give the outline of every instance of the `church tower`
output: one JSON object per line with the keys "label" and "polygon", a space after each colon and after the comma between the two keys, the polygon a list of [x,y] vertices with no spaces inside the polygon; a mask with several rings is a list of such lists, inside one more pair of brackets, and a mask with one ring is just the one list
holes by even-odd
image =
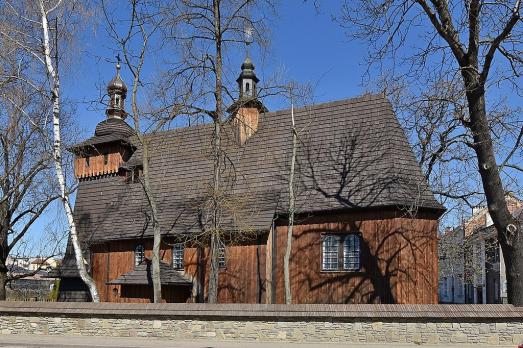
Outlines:
{"label": "church tower", "polygon": [[117,57],[116,74],[108,84],[107,89],[109,100],[105,113],[107,118],[96,125],[94,136],[80,143],[73,146],[71,150],[75,153],[75,175],[80,180],[97,178],[109,175],[116,175],[121,171],[121,167],[130,157],[134,151],[134,147],[131,143],[129,138],[135,134],[135,130],[124,121],[127,115],[125,111],[125,100],[127,92],[127,87],[120,75],[121,66],[119,57]]}
{"label": "church tower", "polygon": [[241,67],[241,72],[237,80],[239,91],[239,99],[227,110],[232,114],[231,118],[234,124],[238,142],[242,145],[257,131],[260,114],[268,111],[258,98],[257,84],[259,81],[254,71],[255,67],[251,59],[247,56]]}

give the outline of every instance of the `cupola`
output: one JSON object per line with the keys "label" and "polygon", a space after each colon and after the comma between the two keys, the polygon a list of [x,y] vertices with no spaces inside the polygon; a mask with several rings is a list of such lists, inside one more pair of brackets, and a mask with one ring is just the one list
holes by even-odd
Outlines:
{"label": "cupola", "polygon": [[239,98],[228,110],[231,114],[231,119],[234,125],[238,142],[242,145],[258,130],[258,126],[260,114],[269,111],[258,99],[257,83],[260,82],[255,73],[255,67],[251,59],[247,56],[241,66],[241,72],[237,80],[239,88]]}
{"label": "cupola", "polygon": [[240,99],[247,99],[256,97],[256,85],[259,81],[254,71],[255,67],[251,59],[247,57],[241,66],[241,71],[240,75],[237,80],[239,87],[240,95]]}
{"label": "cupola", "polygon": [[121,66],[119,54],[117,57],[116,74],[113,78],[109,83],[107,87],[107,91],[110,99],[109,104],[106,110],[106,114],[108,118],[115,118],[124,119],[127,115],[124,108],[125,104],[125,100],[127,91],[127,86],[121,78],[120,73]]}

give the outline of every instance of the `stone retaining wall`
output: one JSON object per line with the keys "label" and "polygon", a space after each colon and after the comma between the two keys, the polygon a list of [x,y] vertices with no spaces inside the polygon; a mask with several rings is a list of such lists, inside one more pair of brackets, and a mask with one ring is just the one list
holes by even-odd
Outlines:
{"label": "stone retaining wall", "polygon": [[70,335],[128,337],[160,337],[166,339],[201,339],[292,342],[331,342],[439,344],[444,345],[449,343],[464,344],[515,345],[523,343],[523,309],[507,305],[293,305],[213,305],[191,304],[125,304],[0,302],[0,334]]}

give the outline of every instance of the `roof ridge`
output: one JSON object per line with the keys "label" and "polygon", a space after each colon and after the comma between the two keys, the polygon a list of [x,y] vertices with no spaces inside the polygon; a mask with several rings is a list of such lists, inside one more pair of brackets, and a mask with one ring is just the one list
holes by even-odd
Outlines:
{"label": "roof ridge", "polygon": [[[367,92],[357,96],[336,100],[318,103],[313,103],[305,106],[294,108],[294,112],[297,113],[331,107],[335,106],[339,106],[361,102],[381,99],[384,103],[389,101],[383,94],[379,93]],[[208,128],[212,125],[212,121],[208,123],[204,123],[193,126],[178,127],[166,130],[163,130],[145,134],[146,137],[154,137],[159,135],[166,134],[189,131]],[[292,110],[290,108],[286,108],[273,111],[262,113],[265,117],[269,116],[278,115],[284,113],[288,113]]]}

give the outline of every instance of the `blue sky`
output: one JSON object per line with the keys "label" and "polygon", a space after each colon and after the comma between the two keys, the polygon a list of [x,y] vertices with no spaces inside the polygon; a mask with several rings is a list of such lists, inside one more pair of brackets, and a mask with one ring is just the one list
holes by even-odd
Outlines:
{"label": "blue sky", "polygon": [[[286,0],[280,2],[276,19],[272,20],[271,47],[262,58],[254,49],[252,54],[258,76],[262,80],[273,75],[275,71],[285,71],[285,78],[313,86],[314,98],[315,103],[352,97],[363,93],[361,82],[364,71],[363,60],[367,49],[360,43],[348,41],[343,31],[331,18],[331,14],[335,12],[339,5],[336,1],[326,2],[318,13],[312,3],[299,0]],[[74,120],[80,131],[75,135],[79,140],[92,136],[97,123],[105,119],[104,106],[96,102],[100,97],[100,91],[113,76],[115,71],[114,44],[108,37],[102,23],[94,27],[87,28],[82,33],[82,38],[75,48],[72,64],[61,72],[63,96],[76,105]],[[38,222],[33,225],[30,238],[36,242],[46,226],[57,224],[63,214],[57,201]],[[270,110],[290,107],[279,100],[264,100]],[[123,70],[122,75],[129,87],[132,81],[127,71]],[[242,52],[238,58],[238,70],[235,74],[240,72],[239,66],[244,57]],[[153,65],[158,63],[159,57],[151,58]]]}
{"label": "blue sky", "polygon": [[[365,50],[361,43],[349,42],[340,27],[332,21],[330,16],[339,6],[336,1],[328,2],[331,7],[323,6],[319,14],[310,2],[303,3],[302,0],[288,0],[280,2],[276,18],[272,22],[272,42],[268,52],[262,59],[255,50],[252,54],[258,76],[263,82],[263,78],[272,76],[275,71],[285,70],[286,78],[303,83],[310,83],[314,88],[314,102],[337,100],[361,94],[363,90],[360,86],[361,78],[364,71],[362,64]],[[95,104],[89,102],[99,99],[99,90],[114,76],[114,44],[107,36],[102,22],[95,30],[87,30],[83,33],[84,37],[79,47],[72,67],[62,73],[63,91],[67,97],[78,103],[75,117],[83,132],[84,137],[92,134],[97,123],[106,118],[102,110],[94,110]],[[270,109],[281,108],[281,104],[269,98],[266,102]],[[161,64],[161,57],[149,58],[149,65]],[[122,74],[129,86],[132,80],[125,69]],[[244,54],[240,53],[236,75],[239,71]],[[103,108],[102,104],[97,107]]]}
{"label": "blue sky", "polygon": [[[294,0],[282,0],[279,4],[276,18],[272,19],[271,45],[267,54],[262,57],[254,50],[252,54],[258,76],[263,81],[273,75],[275,71],[285,71],[285,78],[313,85],[314,103],[336,100],[356,96],[366,92],[361,80],[366,70],[365,59],[368,49],[363,43],[348,40],[342,28],[332,20],[331,16],[339,10],[340,3],[336,1],[324,1],[319,12],[314,8],[312,1]],[[100,100],[100,90],[105,90],[105,85],[114,76],[114,44],[107,36],[102,19],[95,27],[85,29],[75,51],[71,66],[62,72],[62,91],[65,97],[76,104],[75,122],[79,127],[78,139],[86,138],[93,135],[96,124],[105,118],[103,106],[95,101]],[[60,214],[59,206],[54,204],[43,218],[33,226],[32,234],[37,237],[49,223],[54,223]],[[289,107],[279,100],[270,98],[263,102],[272,110]],[[161,63],[163,57],[153,57],[149,62],[153,69]],[[245,55],[241,54],[236,58],[238,69],[234,74],[239,73],[239,66]],[[131,82],[129,74],[124,70],[122,76],[129,86]]]}

